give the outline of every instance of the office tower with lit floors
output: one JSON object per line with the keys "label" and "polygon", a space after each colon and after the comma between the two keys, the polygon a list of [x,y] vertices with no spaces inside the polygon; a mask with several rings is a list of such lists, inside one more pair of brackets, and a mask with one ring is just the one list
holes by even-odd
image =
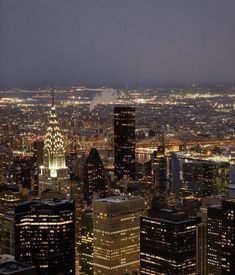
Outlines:
{"label": "office tower with lit floors", "polygon": [[194,218],[186,216],[185,212],[167,209],[163,209],[159,210],[150,210],[148,216],[142,216],[140,222],[140,269],[141,275],[157,274],[162,275],[176,274],[180,275],[187,274],[196,274],[196,232],[197,224],[201,223],[201,218],[197,217]]}
{"label": "office tower with lit floors", "polygon": [[121,275],[119,274],[137,275],[139,271],[139,262],[140,252],[139,248],[140,228],[140,217],[144,212],[144,198],[129,196],[122,196],[110,197],[103,199],[93,201],[93,208],[94,212],[93,221],[94,251],[93,257],[94,261],[93,269],[94,271],[94,275]]}
{"label": "office tower with lit floors", "polygon": [[17,205],[15,209],[15,254],[16,260],[34,265],[37,267],[39,275],[56,275],[54,274],[63,275],[75,275],[75,207],[73,201],[54,199],[52,200],[36,200],[22,203]]}
{"label": "office tower with lit floors", "polygon": [[68,167],[66,167],[65,160],[64,145],[62,137],[58,123],[54,101],[54,95],[52,95],[52,104],[49,119],[49,126],[48,126],[45,138],[43,152],[44,150],[43,165],[41,167],[39,177],[39,198],[50,197],[48,198],[58,197],[67,199],[70,198],[70,192],[71,192]]}
{"label": "office tower with lit floors", "polygon": [[93,198],[103,198],[106,196],[107,192],[107,188],[106,184],[105,173],[103,163],[96,148],[91,148],[88,157],[84,166],[83,180],[84,184],[84,198],[88,205],[91,204]]}
{"label": "office tower with lit floors", "polygon": [[116,180],[119,181],[122,179],[135,180],[135,107],[114,107],[114,175]]}
{"label": "office tower with lit floors", "polygon": [[209,206],[207,212],[207,265],[208,275],[221,275],[221,259],[222,251],[221,247],[222,243],[222,206],[220,205],[212,205],[214,206]]}
{"label": "office tower with lit floors", "polygon": [[235,274],[235,199],[227,199],[222,201],[222,256],[221,260],[222,266],[222,274],[225,275],[231,275]]}

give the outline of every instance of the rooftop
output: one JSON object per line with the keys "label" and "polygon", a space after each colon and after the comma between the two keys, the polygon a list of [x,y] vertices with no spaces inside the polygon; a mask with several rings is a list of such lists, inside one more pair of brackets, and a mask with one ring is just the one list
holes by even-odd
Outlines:
{"label": "rooftop", "polygon": [[32,266],[21,262],[19,262],[14,260],[10,260],[2,263],[0,263],[0,273],[1,275],[6,274],[12,274],[17,271],[29,270],[35,267]]}
{"label": "rooftop", "polygon": [[95,200],[98,202],[102,202],[115,203],[124,202],[122,201],[138,200],[142,198],[138,196],[125,195],[121,195],[119,196],[113,196],[101,199]]}

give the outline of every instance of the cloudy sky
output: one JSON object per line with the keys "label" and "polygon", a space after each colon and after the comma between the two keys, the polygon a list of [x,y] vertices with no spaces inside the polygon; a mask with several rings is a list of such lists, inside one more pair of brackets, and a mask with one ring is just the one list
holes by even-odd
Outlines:
{"label": "cloudy sky", "polygon": [[234,82],[235,36],[234,32],[235,0],[0,0],[0,88],[13,87],[34,87],[51,85],[52,81],[58,86],[82,85],[95,86],[139,86],[158,85],[176,83],[183,84],[195,82]]}

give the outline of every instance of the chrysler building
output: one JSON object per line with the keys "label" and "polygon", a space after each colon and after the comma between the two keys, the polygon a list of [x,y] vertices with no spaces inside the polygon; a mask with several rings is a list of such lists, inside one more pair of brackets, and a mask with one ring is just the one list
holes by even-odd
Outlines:
{"label": "chrysler building", "polygon": [[43,153],[44,157],[43,166],[40,167],[39,182],[39,197],[42,197],[44,193],[48,193],[52,196],[55,196],[63,198],[70,198],[70,189],[69,170],[65,163],[65,159],[64,146],[63,140],[58,123],[54,101],[54,93],[52,90],[52,103],[49,118],[49,123],[46,134],[44,144]]}

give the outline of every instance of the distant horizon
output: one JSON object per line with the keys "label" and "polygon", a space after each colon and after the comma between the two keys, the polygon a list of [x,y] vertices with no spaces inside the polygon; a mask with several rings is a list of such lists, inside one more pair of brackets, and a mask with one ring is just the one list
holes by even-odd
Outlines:
{"label": "distant horizon", "polygon": [[[178,88],[176,89],[185,88],[224,88],[222,87],[231,88],[235,88],[235,83],[224,82],[211,82],[199,83],[195,82],[197,83],[172,83],[145,85],[113,85],[88,85],[84,84],[62,85],[58,85],[54,84],[54,88],[57,89],[66,89],[77,88],[96,89],[100,89],[104,88],[109,89],[109,88],[118,89],[150,89],[161,88],[165,89]],[[31,85],[32,86],[0,87],[1,92],[2,91],[19,90],[38,90],[36,91],[51,89],[52,85],[33,86]]]}

